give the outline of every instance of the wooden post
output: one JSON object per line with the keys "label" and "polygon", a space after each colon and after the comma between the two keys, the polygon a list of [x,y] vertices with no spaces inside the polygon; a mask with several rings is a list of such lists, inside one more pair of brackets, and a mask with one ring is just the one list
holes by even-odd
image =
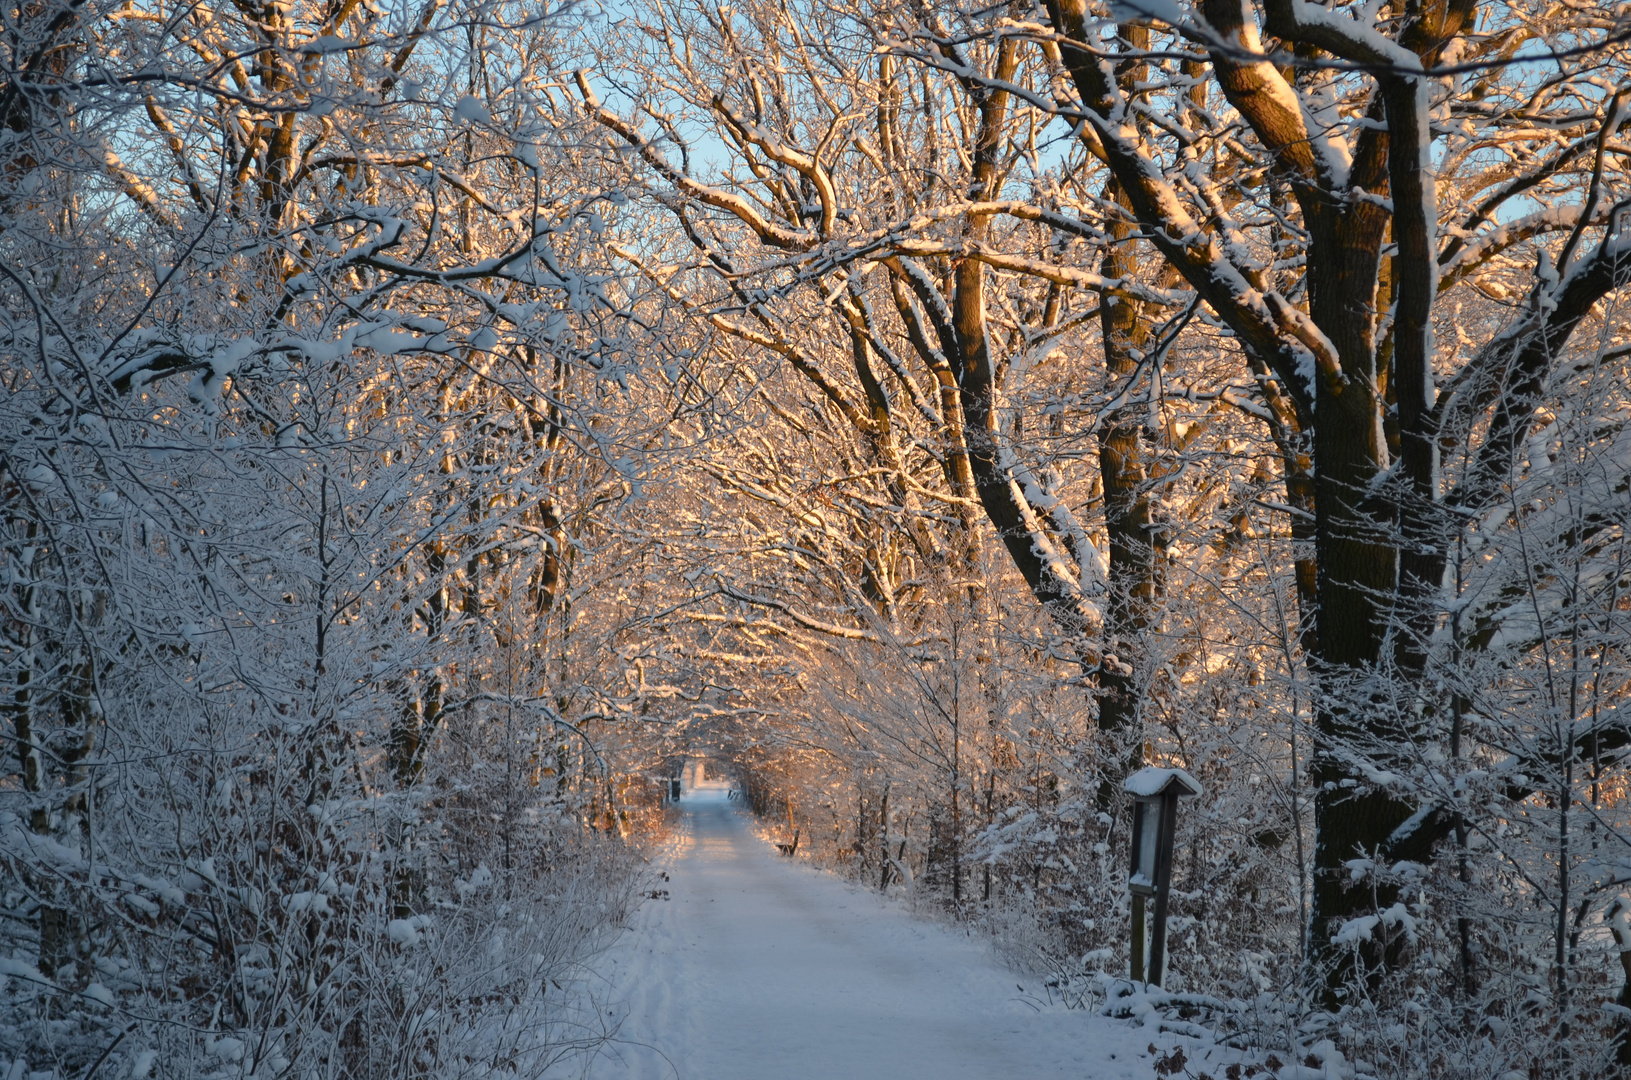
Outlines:
{"label": "wooden post", "polygon": [[1145,895],[1135,892],[1132,896],[1131,937],[1131,963],[1130,977],[1133,982],[1143,982],[1145,975]]}
{"label": "wooden post", "polygon": [[1177,793],[1170,789],[1163,793],[1157,859],[1156,899],[1148,963],[1148,981],[1160,986],[1164,976],[1166,933],[1176,817]]}

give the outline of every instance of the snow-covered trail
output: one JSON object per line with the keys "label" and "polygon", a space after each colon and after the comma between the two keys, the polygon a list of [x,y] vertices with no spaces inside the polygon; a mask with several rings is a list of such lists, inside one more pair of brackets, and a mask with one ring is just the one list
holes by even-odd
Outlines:
{"label": "snow-covered trail", "polygon": [[618,1040],[590,1068],[592,1078],[640,1080],[984,1080],[1067,1077],[1077,1080],[1118,1080],[1153,1076],[1140,1033],[1116,1022],[1056,1009],[1039,1010],[1021,1000],[1021,978],[1001,967],[978,940],[919,919],[830,875],[782,858],[755,836],[721,785],[694,791],[684,802],[686,829],[663,868],[672,880],[659,883],[671,896],[646,903],[631,934],[607,959],[609,1021],[620,1024]]}

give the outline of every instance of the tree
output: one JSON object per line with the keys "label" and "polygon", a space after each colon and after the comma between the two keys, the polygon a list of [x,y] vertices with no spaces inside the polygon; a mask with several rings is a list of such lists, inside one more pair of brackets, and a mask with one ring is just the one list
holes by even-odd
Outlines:
{"label": "tree", "polygon": [[[633,313],[642,303],[594,254],[621,195],[568,168],[570,141],[534,63],[556,21],[498,5],[424,9],[398,22],[365,5],[161,9],[86,5],[12,12],[4,147],[0,479],[3,496],[5,721],[16,763],[0,795],[8,986],[0,1039],[6,1059],[78,1074],[106,1066],[189,1076],[218,1067],[360,1076],[502,1061],[532,1076],[597,1033],[562,1039],[543,979],[568,977],[627,910],[636,876],[629,850],[594,840],[595,797],[627,785],[578,702],[605,684],[521,660],[514,627],[566,604],[566,567],[599,515],[636,503],[624,441],[642,442],[670,404],[642,383],[617,421],[598,401],[626,372]],[[549,875],[559,901],[507,905],[517,881]],[[543,757],[560,742],[579,751],[545,787]],[[460,771],[519,779],[497,794]]]}
{"label": "tree", "polygon": [[[1509,9],[1468,5],[1413,8],[1398,18],[1290,4],[1133,10],[1163,30],[1167,49],[1146,52],[1140,30],[1100,44],[1094,17],[1083,4],[1048,4],[1044,24],[1003,17],[990,24],[992,40],[1027,39],[1067,82],[1029,104],[1068,120],[1111,176],[1141,234],[1235,338],[1256,377],[1263,412],[1279,445],[1294,525],[1313,544],[1313,574],[1298,574],[1310,620],[1309,659],[1326,686],[1321,708],[1312,943],[1340,985],[1347,961],[1330,953],[1331,928],[1391,900],[1391,889],[1350,888],[1347,863],[1363,851],[1424,857],[1445,831],[1421,832],[1412,793],[1376,781],[1377,769],[1354,759],[1352,746],[1389,747],[1407,759],[1435,735],[1422,710],[1443,709],[1426,680],[1430,640],[1445,608],[1440,590],[1445,554],[1466,509],[1484,504],[1536,416],[1545,377],[1596,301],[1625,284],[1606,147],[1620,120],[1617,96],[1584,89],[1587,69],[1615,52],[1595,31],[1565,18],[1530,24]],[[1555,233],[1567,237],[1518,288],[1525,301],[1509,330],[1468,358],[1435,353],[1434,322],[1452,291],[1507,263],[1510,249]],[[1591,176],[1584,204],[1494,224],[1526,193],[1569,176]],[[1538,108],[1567,115],[1571,141],[1559,151],[1528,143],[1516,116]],[[1527,91],[1512,56],[1531,40],[1556,56],[1559,78],[1538,96]],[[949,34],[923,22],[903,28],[919,61],[948,68]],[[1371,680],[1388,672],[1415,688],[1392,708],[1382,703]],[[1146,60],[1162,74],[1129,91],[1114,70]],[[1484,169],[1478,153],[1498,144],[1510,164]],[[1034,207],[996,205],[993,211],[1036,216]],[[1215,85],[1223,100],[1209,109],[1205,91]],[[1452,452],[1462,459],[1447,473],[1439,462]],[[1441,206],[1461,216],[1441,225]]]}

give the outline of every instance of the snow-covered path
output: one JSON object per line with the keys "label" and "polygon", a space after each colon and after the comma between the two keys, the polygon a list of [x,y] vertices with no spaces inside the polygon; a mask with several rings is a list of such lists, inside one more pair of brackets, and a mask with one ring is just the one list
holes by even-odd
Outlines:
{"label": "snow-covered path", "polygon": [[646,903],[632,932],[607,961],[609,1020],[620,1023],[619,1040],[592,1066],[591,1077],[636,1080],[986,1080],[1067,1077],[1077,1080],[1145,1079],[1153,1076],[1140,1032],[1101,1018],[1026,1004],[1018,987],[1025,980],[1000,966],[978,940],[919,919],[832,876],[776,856],[751,830],[721,787],[703,787],[685,799],[686,829],[664,869],[670,898]]}

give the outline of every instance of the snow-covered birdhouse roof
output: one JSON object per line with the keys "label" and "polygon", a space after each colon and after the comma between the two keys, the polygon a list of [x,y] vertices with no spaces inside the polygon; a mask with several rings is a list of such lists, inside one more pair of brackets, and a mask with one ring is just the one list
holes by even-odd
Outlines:
{"label": "snow-covered birdhouse roof", "polygon": [[1185,770],[1174,768],[1145,767],[1128,777],[1124,783],[1124,790],[1136,797],[1151,798],[1159,796],[1175,788],[1177,797],[1199,796],[1202,792],[1202,786]]}

